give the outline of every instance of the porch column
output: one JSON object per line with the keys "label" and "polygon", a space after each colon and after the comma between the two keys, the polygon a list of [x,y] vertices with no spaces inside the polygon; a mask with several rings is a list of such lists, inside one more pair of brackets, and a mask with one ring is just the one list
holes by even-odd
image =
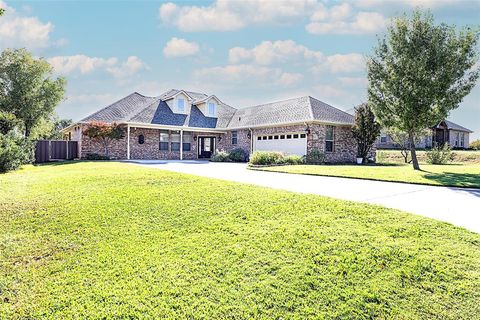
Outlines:
{"label": "porch column", "polygon": [[127,125],[127,158],[129,161],[130,157],[130,127],[128,123]]}
{"label": "porch column", "polygon": [[183,130],[180,130],[180,160],[183,160]]}

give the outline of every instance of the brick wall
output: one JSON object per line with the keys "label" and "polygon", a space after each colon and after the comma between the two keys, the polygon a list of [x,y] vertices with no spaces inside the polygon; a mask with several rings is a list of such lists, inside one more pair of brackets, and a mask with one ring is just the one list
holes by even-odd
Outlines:
{"label": "brick wall", "polygon": [[[90,139],[89,137],[83,134],[83,130],[85,129],[85,125],[82,125],[81,129],[82,131],[80,147],[80,158],[84,158],[90,153],[95,153],[101,155],[105,155],[105,150],[103,145],[100,141]],[[125,137],[120,140],[114,140],[110,143],[108,148],[109,152],[110,159],[127,159],[127,145],[126,130],[125,132]]]}
{"label": "brick wall", "polygon": [[217,143],[217,149],[221,151],[228,151],[237,148],[241,148],[248,154],[250,154],[251,145],[251,141],[252,137],[248,138],[249,130],[247,129],[237,130],[237,144],[232,144],[232,132],[230,131],[222,135],[222,139]]}

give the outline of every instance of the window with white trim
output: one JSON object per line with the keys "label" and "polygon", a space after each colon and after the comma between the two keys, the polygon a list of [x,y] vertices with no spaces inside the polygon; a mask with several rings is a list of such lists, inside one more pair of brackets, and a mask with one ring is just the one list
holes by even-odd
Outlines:
{"label": "window with white trim", "polygon": [[326,126],[325,145],[325,152],[334,152],[334,126]]}
{"label": "window with white trim", "polygon": [[232,131],[231,134],[231,143],[232,145],[236,145],[238,142],[238,132],[236,131]]}
{"label": "window with white trim", "polygon": [[183,135],[183,151],[191,151],[192,133],[190,132],[184,132]]}
{"label": "window with white trim", "polygon": [[455,134],[455,138],[454,145],[455,147],[459,146],[460,136],[459,132],[456,132]]}
{"label": "window with white trim", "polygon": [[214,116],[215,114],[215,103],[211,102],[209,102],[208,105],[208,115],[210,116]]}
{"label": "window with white trim", "polygon": [[465,133],[461,133],[460,136],[460,146],[463,147],[465,146]]}
{"label": "window with white trim", "polygon": [[184,111],[185,113],[185,99],[181,98],[180,98],[178,99],[177,100],[177,107],[178,111],[183,113]]}
{"label": "window with white trim", "polygon": [[171,137],[171,151],[180,151],[180,132],[178,131],[172,131],[171,134],[170,139]]}
{"label": "window with white trim", "polygon": [[160,133],[160,137],[159,150],[164,151],[168,151],[169,149],[169,134],[167,130],[161,130]]}

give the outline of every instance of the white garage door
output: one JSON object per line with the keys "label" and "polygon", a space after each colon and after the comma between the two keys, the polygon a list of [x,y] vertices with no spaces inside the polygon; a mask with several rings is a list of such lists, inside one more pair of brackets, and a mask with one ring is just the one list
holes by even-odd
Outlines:
{"label": "white garage door", "polygon": [[285,154],[293,154],[302,156],[306,154],[307,146],[307,139],[305,133],[283,133],[279,134],[263,135],[258,135],[254,137],[254,151],[277,151],[282,152]]}

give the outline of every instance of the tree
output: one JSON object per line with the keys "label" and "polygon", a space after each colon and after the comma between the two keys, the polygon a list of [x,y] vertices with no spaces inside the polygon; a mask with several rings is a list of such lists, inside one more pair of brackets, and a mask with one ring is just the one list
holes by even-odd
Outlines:
{"label": "tree", "polygon": [[2,16],[4,14],[5,10],[6,9],[0,8],[0,16]]}
{"label": "tree", "polygon": [[124,129],[119,125],[115,123],[110,124],[108,123],[96,121],[91,121],[93,122],[88,123],[86,127],[82,133],[91,139],[102,143],[106,157],[109,157],[109,152],[108,148],[112,141],[122,139],[124,136]]}
{"label": "tree", "polygon": [[63,138],[63,132],[59,132],[73,123],[72,119],[59,119],[57,115],[55,115],[49,118],[43,119],[32,129],[31,136],[32,140],[33,139],[59,140]]}
{"label": "tree", "polygon": [[0,134],[6,134],[11,131],[18,127],[20,125],[20,121],[16,118],[14,114],[6,112],[1,112],[0,110]]}
{"label": "tree", "polygon": [[435,25],[432,15],[415,10],[412,17],[404,16],[394,19],[388,29],[387,35],[379,40],[373,55],[368,58],[368,102],[380,123],[387,128],[395,128],[407,134],[414,169],[420,169],[416,155],[415,143],[416,135],[423,129],[432,127],[437,123],[447,117],[450,111],[458,107],[463,98],[470,92],[479,76],[480,68],[474,66],[478,59],[477,46],[479,35],[479,31],[465,28],[457,32],[454,26],[449,26],[445,24]]}
{"label": "tree", "polygon": [[[403,157],[405,163],[410,163],[413,161],[409,157],[411,147],[408,134],[403,131],[397,129],[392,127],[392,128],[387,129],[387,134],[391,139],[400,149],[401,154]],[[419,143],[422,137],[427,136],[429,131],[428,129],[420,131],[414,135],[415,140],[415,144]]]}
{"label": "tree", "polygon": [[372,147],[379,135],[381,126],[375,119],[374,113],[371,109],[368,104],[363,104],[355,109],[355,123],[352,132],[353,136],[357,142],[358,152],[358,157],[362,158],[364,163],[366,163],[368,159],[368,155]]}
{"label": "tree", "polygon": [[16,118],[22,121],[25,137],[29,137],[32,129],[42,120],[52,116],[55,108],[63,98],[66,84],[65,79],[61,77],[54,79],[51,76],[53,70],[49,63],[43,59],[34,59],[30,53],[24,49],[6,49],[0,56],[0,110],[10,112],[14,114]]}

